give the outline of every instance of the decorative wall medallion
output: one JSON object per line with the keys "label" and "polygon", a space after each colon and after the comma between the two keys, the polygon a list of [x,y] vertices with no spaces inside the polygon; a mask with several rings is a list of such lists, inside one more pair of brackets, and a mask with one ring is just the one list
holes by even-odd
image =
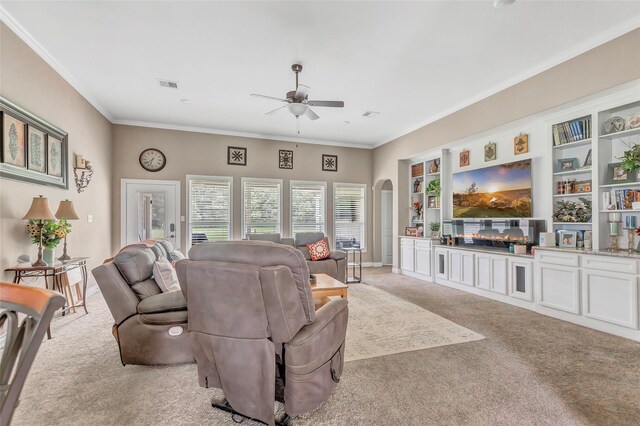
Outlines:
{"label": "decorative wall medallion", "polygon": [[48,162],[47,173],[50,175],[58,177],[62,176],[62,141],[56,139],[49,135],[48,138],[48,147],[47,164]]}
{"label": "decorative wall medallion", "polygon": [[338,170],[338,156],[336,155],[329,155],[323,154],[322,157],[322,170],[324,171],[328,171],[337,172]]}
{"label": "decorative wall medallion", "polygon": [[514,140],[514,154],[517,155],[521,154],[528,153],[528,134],[525,134],[521,133],[521,134],[515,137]]}
{"label": "decorative wall medallion", "polygon": [[611,118],[604,123],[604,133],[607,134],[619,132],[625,130],[625,120],[620,117],[616,116]]}
{"label": "decorative wall medallion", "polygon": [[460,152],[459,157],[459,166],[462,167],[469,166],[470,162],[470,155],[469,150],[464,150]]}
{"label": "decorative wall medallion", "polygon": [[240,147],[236,147],[228,146],[227,151],[227,165],[236,165],[247,166],[247,148]]}
{"label": "decorative wall medallion", "polygon": [[46,149],[45,133],[30,126],[28,126],[28,155],[29,159],[28,164],[29,169],[39,172],[46,173]]}
{"label": "decorative wall medallion", "polygon": [[492,142],[490,142],[484,146],[484,157],[485,162],[487,161],[491,161],[496,159],[497,152],[496,143]]}
{"label": "decorative wall medallion", "polygon": [[279,168],[282,169],[293,169],[293,151],[285,150],[279,150]]}
{"label": "decorative wall medallion", "polygon": [[25,146],[25,123],[5,113],[3,115],[3,162],[9,164],[21,167],[26,167]]}

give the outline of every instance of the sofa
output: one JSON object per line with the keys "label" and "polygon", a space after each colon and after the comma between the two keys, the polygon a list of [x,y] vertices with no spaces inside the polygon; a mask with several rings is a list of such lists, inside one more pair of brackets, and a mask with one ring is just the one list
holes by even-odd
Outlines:
{"label": "sofa", "polygon": [[153,269],[155,262],[162,258],[172,259],[173,248],[168,241],[146,241],[123,248],[114,258],[93,269],[92,273],[96,280],[114,320],[112,331],[117,343],[122,364],[155,365],[176,364],[193,362],[194,358],[190,348],[187,330],[187,307],[181,290],[163,292],[153,276]]}
{"label": "sofa", "polygon": [[317,261],[312,261],[306,245],[311,244],[324,239],[330,248],[328,238],[321,232],[298,232],[294,238],[282,238],[279,233],[259,234],[246,234],[249,240],[269,241],[294,247],[301,251],[308,265],[309,270],[311,274],[325,273],[343,283],[346,283],[346,276],[347,260],[345,251],[335,250],[331,250],[329,258]]}

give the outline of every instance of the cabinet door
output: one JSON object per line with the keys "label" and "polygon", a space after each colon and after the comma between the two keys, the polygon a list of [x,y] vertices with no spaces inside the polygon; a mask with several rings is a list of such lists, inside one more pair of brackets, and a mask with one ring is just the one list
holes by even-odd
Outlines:
{"label": "cabinet door", "polygon": [[490,289],[491,283],[491,259],[489,255],[483,254],[476,254],[475,258],[476,272],[476,286],[480,288],[486,289]]}
{"label": "cabinet door", "polygon": [[435,249],[435,277],[447,280],[448,278],[448,250],[439,248]]}
{"label": "cabinet door", "polygon": [[575,314],[580,314],[580,308],[579,304],[580,296],[580,290],[579,285],[580,281],[579,268],[540,263],[536,269],[536,278],[537,285],[536,290],[537,294],[536,297],[541,305]]}
{"label": "cabinet door", "polygon": [[507,261],[506,257],[498,256],[491,256],[491,273],[490,290],[499,293],[503,294],[507,294]]}
{"label": "cabinet door", "polygon": [[583,312],[584,316],[635,329],[638,329],[638,276],[634,274],[625,274],[616,272],[585,269],[582,273],[583,281]]}
{"label": "cabinet door", "polygon": [[414,249],[413,245],[401,245],[401,269],[404,270],[414,272]]}
{"label": "cabinet door", "polygon": [[420,246],[415,246],[415,272],[427,276],[431,276],[431,249],[426,247]]}
{"label": "cabinet door", "polygon": [[449,253],[448,260],[449,280],[457,283],[461,283],[461,252],[456,250],[450,250]]}
{"label": "cabinet door", "polygon": [[470,286],[474,286],[474,254],[469,252],[461,252],[461,283]]}
{"label": "cabinet door", "polygon": [[511,259],[509,262],[509,295],[515,297],[526,300],[531,301],[533,300],[532,282],[532,263],[528,261],[519,259]]}

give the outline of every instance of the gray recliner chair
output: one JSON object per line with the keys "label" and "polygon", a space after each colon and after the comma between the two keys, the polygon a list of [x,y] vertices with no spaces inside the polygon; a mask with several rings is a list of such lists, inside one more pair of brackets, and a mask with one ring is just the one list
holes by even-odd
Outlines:
{"label": "gray recliner chair", "polygon": [[181,260],[176,264],[179,281],[187,303],[190,342],[198,366],[199,384],[204,387],[215,387],[224,390],[226,401],[213,405],[223,410],[261,421],[270,425],[275,425],[274,401],[284,402],[286,418],[312,410],[327,400],[338,382],[342,373],[348,312],[347,299],[333,300],[315,312],[310,285],[307,263],[299,250],[292,247],[265,241],[226,241],[196,245],[189,250],[189,260]]}
{"label": "gray recliner chair", "polygon": [[149,246],[144,244],[125,247],[112,259],[93,269],[92,272],[114,320],[112,332],[118,344],[122,364],[157,365],[194,362],[187,335],[187,306],[181,291],[163,293],[153,277],[153,264],[161,256],[169,257],[172,248],[169,242],[161,241]]}

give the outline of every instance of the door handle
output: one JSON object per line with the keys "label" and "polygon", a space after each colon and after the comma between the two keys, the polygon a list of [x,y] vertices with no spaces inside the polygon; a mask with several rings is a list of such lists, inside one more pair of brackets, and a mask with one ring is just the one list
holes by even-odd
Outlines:
{"label": "door handle", "polygon": [[170,228],[170,232],[174,232],[175,230],[175,224],[173,223],[171,223],[169,227]]}
{"label": "door handle", "polygon": [[169,238],[175,238],[175,235],[169,235]]}

